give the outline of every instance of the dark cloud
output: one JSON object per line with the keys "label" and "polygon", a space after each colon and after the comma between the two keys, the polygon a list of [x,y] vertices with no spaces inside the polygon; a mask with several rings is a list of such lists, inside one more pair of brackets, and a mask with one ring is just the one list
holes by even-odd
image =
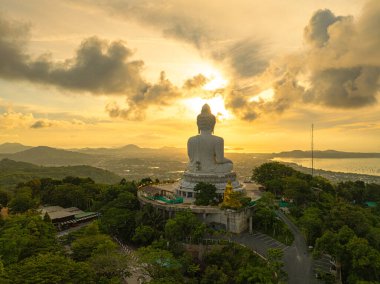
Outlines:
{"label": "dark cloud", "polygon": [[233,110],[234,114],[240,118],[244,120],[251,121],[255,120],[259,115],[256,108],[255,103],[249,101],[252,94],[250,93],[251,89],[247,89],[237,90],[232,90],[226,94],[225,99],[225,103],[227,108]]}
{"label": "dark cloud", "polygon": [[26,72],[26,67],[24,62],[28,60],[28,56],[23,53],[23,49],[28,38],[29,27],[27,25],[15,22],[7,21],[1,17],[1,13],[0,15],[0,76],[10,79],[21,76]]}
{"label": "dark cloud", "polygon": [[[109,44],[95,37],[84,40],[77,52],[75,58],[65,62],[62,67],[47,67],[43,72],[47,75],[47,81],[59,86],[70,89],[76,89],[88,91],[95,93],[123,93],[140,92],[147,86],[140,74],[143,63],[142,61],[127,61],[132,54],[131,50],[125,47],[122,42],[113,42]],[[42,64],[49,65],[43,61]],[[52,70],[49,72],[44,72],[46,70]]]}
{"label": "dark cloud", "polygon": [[310,20],[308,25],[304,28],[304,37],[307,42],[314,45],[318,47],[322,47],[328,42],[329,38],[328,27],[340,19],[342,17],[336,17],[330,10],[326,9],[324,10],[320,10],[316,11]]}
{"label": "dark cloud", "polygon": [[137,120],[143,119],[147,108],[152,105],[163,106],[167,106],[182,95],[181,91],[175,86],[165,77],[165,73],[161,71],[161,73],[158,83],[150,85],[151,84],[147,85],[143,92],[137,93],[128,97],[127,100],[128,108],[123,108],[115,103],[109,104],[106,107],[106,111],[109,113],[110,117],[118,117],[126,119]]}
{"label": "dark cloud", "polygon": [[[166,77],[163,71],[157,84],[152,84],[143,79],[141,73],[144,61],[130,59],[133,53],[122,41],[107,42],[96,37],[86,38],[78,48],[74,57],[63,62],[53,62],[47,54],[34,59],[25,52],[25,46],[27,42],[28,28],[24,25],[7,21],[0,17],[0,77],[16,80],[26,80],[36,83],[54,86],[65,89],[88,92],[92,94],[116,94],[126,96],[126,100],[129,107],[121,110],[118,106],[107,105],[107,110],[111,117],[119,117],[135,119],[143,119],[145,110],[151,105],[166,105],[182,94]],[[43,121],[37,121],[31,128],[39,128],[49,126]],[[198,78],[193,78],[193,82],[201,83],[201,78],[199,74]]]}
{"label": "dark cloud", "polygon": [[[0,22],[0,58],[1,62],[0,69],[0,76],[4,78],[11,79],[27,80],[43,84],[47,84],[71,90],[87,91],[93,93],[120,93],[139,92],[146,87],[146,84],[139,74],[143,65],[143,61],[128,61],[132,54],[131,50],[126,47],[122,42],[108,42],[95,37],[85,39],[77,50],[75,57],[58,63],[50,60],[50,56],[44,55],[34,59],[25,52],[22,43],[27,36],[27,32],[22,25],[15,23],[11,23],[1,19]],[[24,33],[19,33],[21,29]]]}
{"label": "dark cloud", "polygon": [[337,108],[357,108],[374,104],[376,101],[376,95],[379,89],[380,67],[362,66],[351,68],[327,69],[314,73],[311,78],[312,86],[310,90],[305,95],[305,100],[319,103],[318,102]]}
{"label": "dark cloud", "polygon": [[225,62],[230,66],[234,73],[237,78],[247,78],[252,77],[261,73],[267,68],[268,64],[267,56],[263,52],[264,48],[257,40],[249,39],[244,39],[230,45],[226,47],[220,51],[213,51],[213,58],[219,61]]}
{"label": "dark cloud", "polygon": [[51,127],[52,125],[52,123],[44,121],[45,120],[37,120],[37,121],[33,123],[30,127],[34,129],[37,129]]}
{"label": "dark cloud", "polygon": [[360,18],[355,20],[350,16],[336,16],[329,10],[320,10],[314,13],[304,31],[304,37],[308,48],[297,55],[288,56],[278,63],[281,67],[275,72],[268,68],[265,72],[272,74],[272,88],[274,92],[273,99],[266,101],[250,101],[244,98],[248,95],[240,95],[230,100],[231,106],[244,110],[248,108],[259,114],[274,112],[280,113],[296,105],[305,104],[318,104],[333,108],[359,108],[374,105],[377,101],[380,89],[380,34],[379,30],[380,22],[380,2],[372,0],[367,3]]}
{"label": "dark cloud", "polygon": [[[164,35],[181,40],[185,42],[190,43],[198,48],[202,48],[206,44],[216,38],[216,32],[204,20],[200,15],[191,11],[180,1],[160,0],[156,1],[142,0],[127,0],[123,1],[117,0],[82,0],[81,3],[93,6],[94,4],[109,12],[114,15],[130,20],[134,20],[151,27],[160,29]],[[74,2],[77,4],[78,0]]]}
{"label": "dark cloud", "polygon": [[183,88],[189,90],[193,89],[200,88],[206,84],[209,81],[203,74],[199,74],[191,78],[186,80],[183,86]]}
{"label": "dark cloud", "polygon": [[310,87],[305,94],[304,101],[317,103],[336,108],[358,108],[375,104],[377,100],[377,95],[380,89],[380,63],[378,59],[380,48],[379,29],[380,19],[380,1],[369,1],[365,7],[359,21],[354,21],[352,17],[336,17],[330,10],[316,11],[309,24],[305,29],[305,37],[310,43],[309,65],[310,79]]}
{"label": "dark cloud", "polygon": [[264,70],[267,64],[267,56],[264,56],[263,51],[262,40],[258,40],[250,38],[244,39],[230,39],[227,31],[220,28],[223,23],[219,22],[213,22],[212,18],[202,10],[202,5],[198,8],[201,10],[197,13],[189,9],[189,5],[186,1],[170,0],[149,1],[147,0],[100,0],[96,1],[82,0],[81,3],[86,3],[93,6],[94,4],[109,12],[113,15],[117,15],[128,20],[132,19],[148,26],[159,30],[164,35],[190,44],[197,48],[202,55],[215,61],[224,63],[226,67],[231,69],[236,77],[248,77],[253,76]]}

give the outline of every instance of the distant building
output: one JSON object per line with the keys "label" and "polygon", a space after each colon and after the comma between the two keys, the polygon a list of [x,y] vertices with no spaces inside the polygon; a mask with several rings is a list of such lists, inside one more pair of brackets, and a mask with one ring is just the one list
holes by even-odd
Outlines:
{"label": "distant building", "polygon": [[372,208],[373,208],[377,207],[377,203],[375,202],[370,201],[366,201],[365,203],[364,201],[365,206]]}
{"label": "distant building", "polygon": [[42,218],[47,214],[51,220],[54,225],[60,230],[77,224],[83,222],[98,218],[100,214],[96,212],[85,212],[75,207],[64,208],[60,206],[47,206],[39,208]]}

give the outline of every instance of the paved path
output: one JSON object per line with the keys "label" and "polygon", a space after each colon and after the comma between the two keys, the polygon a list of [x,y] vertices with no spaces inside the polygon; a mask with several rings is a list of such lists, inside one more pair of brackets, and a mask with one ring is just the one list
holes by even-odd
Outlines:
{"label": "paved path", "polygon": [[314,277],[314,269],[319,267],[328,265],[328,261],[323,259],[314,261],[308,250],[305,239],[297,227],[281,212],[275,212],[281,220],[286,223],[294,236],[294,241],[290,247],[274,239],[267,235],[257,232],[253,234],[245,233],[238,235],[232,235],[229,240],[239,243],[248,247],[265,257],[269,248],[280,248],[284,253],[283,262],[284,260],[284,269],[288,275],[288,283],[293,284],[317,284],[322,283]]}
{"label": "paved path", "polygon": [[309,254],[305,239],[297,227],[281,212],[277,210],[276,215],[288,226],[292,233],[294,237],[294,241],[290,248],[284,252],[284,269],[288,274],[288,282],[292,284],[307,284],[322,283],[315,278],[313,270],[313,260],[311,255]]}
{"label": "paved path", "polygon": [[129,284],[140,284],[150,280],[148,276],[145,275],[140,263],[139,263],[137,255],[135,253],[135,249],[132,248],[121,242],[118,238],[114,237],[112,238],[118,243],[120,248],[123,253],[129,256],[130,260],[130,270],[131,274],[128,278],[127,276],[124,280],[124,283]]}
{"label": "paved path", "polygon": [[290,248],[289,247],[282,243],[265,234],[258,232],[253,233],[255,234],[244,233],[238,234],[240,235],[235,235],[231,236],[231,241],[233,241],[246,246],[250,248],[259,254],[266,258],[267,254],[267,250],[270,248],[277,248],[283,250],[281,251],[285,251]]}

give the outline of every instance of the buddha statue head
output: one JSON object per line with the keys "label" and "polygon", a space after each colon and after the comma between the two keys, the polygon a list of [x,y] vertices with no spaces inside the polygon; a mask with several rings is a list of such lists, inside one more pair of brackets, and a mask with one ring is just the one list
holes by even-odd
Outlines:
{"label": "buddha statue head", "polygon": [[204,104],[202,108],[201,113],[197,116],[197,120],[198,132],[199,133],[202,131],[210,131],[213,133],[216,122],[216,118],[215,117],[211,112],[210,106],[208,104]]}

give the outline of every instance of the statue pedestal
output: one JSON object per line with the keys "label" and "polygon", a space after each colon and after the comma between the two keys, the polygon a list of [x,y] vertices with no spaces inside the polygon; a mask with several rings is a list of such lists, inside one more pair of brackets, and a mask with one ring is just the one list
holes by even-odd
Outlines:
{"label": "statue pedestal", "polygon": [[184,198],[186,202],[192,202],[195,200],[194,195],[194,188],[197,184],[201,182],[213,184],[217,189],[217,194],[223,194],[227,184],[229,180],[230,181],[234,191],[244,191],[244,185],[240,184],[236,177],[236,173],[231,171],[227,173],[206,173],[185,171],[183,177],[180,182],[179,186],[176,190],[176,194]]}

